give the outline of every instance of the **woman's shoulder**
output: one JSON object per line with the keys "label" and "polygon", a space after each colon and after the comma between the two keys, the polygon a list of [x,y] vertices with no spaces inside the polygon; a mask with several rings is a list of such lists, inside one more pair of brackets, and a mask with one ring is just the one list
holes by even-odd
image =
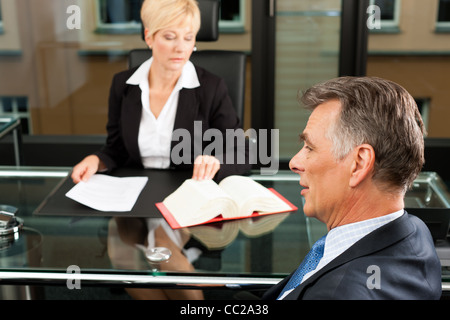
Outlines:
{"label": "woman's shoulder", "polygon": [[132,76],[137,69],[137,67],[136,67],[129,69],[118,72],[114,74],[112,80],[111,89],[117,92],[121,92],[125,90],[129,87],[127,84],[127,80]]}
{"label": "woman's shoulder", "polygon": [[134,73],[138,68],[139,67],[134,67],[129,69],[123,70],[114,74],[113,78],[115,79],[122,80],[122,78],[124,82],[128,80]]}

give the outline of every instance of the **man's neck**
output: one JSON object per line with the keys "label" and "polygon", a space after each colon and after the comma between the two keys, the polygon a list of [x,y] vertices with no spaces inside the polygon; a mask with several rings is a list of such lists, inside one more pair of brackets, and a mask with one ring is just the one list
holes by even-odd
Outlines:
{"label": "man's neck", "polygon": [[345,201],[345,204],[340,211],[335,214],[327,223],[328,230],[343,225],[371,219],[389,214],[404,209],[404,198],[402,193],[391,193],[383,192],[376,188],[370,192],[365,192],[363,196],[360,192],[356,192]]}

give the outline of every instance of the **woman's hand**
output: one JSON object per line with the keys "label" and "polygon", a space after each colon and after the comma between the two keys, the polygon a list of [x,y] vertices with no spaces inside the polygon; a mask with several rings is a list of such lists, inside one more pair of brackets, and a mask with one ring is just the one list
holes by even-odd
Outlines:
{"label": "woman's hand", "polygon": [[98,171],[104,168],[104,165],[96,155],[90,155],[85,158],[73,168],[72,174],[71,176],[74,183],[77,183],[81,181],[88,181],[90,177]]}
{"label": "woman's hand", "polygon": [[199,180],[207,180],[213,178],[220,168],[220,163],[218,159],[213,156],[201,155],[195,159],[194,163],[194,167],[192,179]]}

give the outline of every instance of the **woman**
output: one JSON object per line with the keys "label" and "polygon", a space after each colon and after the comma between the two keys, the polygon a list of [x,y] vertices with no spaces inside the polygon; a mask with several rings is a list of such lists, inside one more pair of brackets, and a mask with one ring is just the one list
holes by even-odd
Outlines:
{"label": "woman", "polygon": [[[141,17],[145,27],[145,40],[152,52],[152,57],[137,68],[121,72],[114,77],[110,92],[107,130],[108,135],[106,144],[101,151],[88,156],[73,168],[72,178],[75,183],[88,180],[90,176],[99,171],[109,171],[122,166],[138,166],[146,168],[178,168],[193,165],[193,179],[213,179],[220,180],[231,174],[242,174],[251,167],[247,164],[223,163],[214,155],[200,155],[194,158],[195,147],[191,148],[190,161],[181,164],[170,156],[177,141],[172,141],[172,132],[177,129],[185,129],[189,133],[194,147],[194,128],[200,123],[202,134],[209,129],[218,129],[224,136],[227,129],[239,129],[239,120],[233,107],[224,80],[192,64],[189,59],[195,47],[195,39],[200,26],[200,12],[195,0],[144,0],[141,11]],[[235,153],[242,151],[235,148],[231,152]],[[248,147],[244,151],[247,160]],[[229,159],[223,154],[221,159]],[[202,140],[202,151],[205,144]]]}

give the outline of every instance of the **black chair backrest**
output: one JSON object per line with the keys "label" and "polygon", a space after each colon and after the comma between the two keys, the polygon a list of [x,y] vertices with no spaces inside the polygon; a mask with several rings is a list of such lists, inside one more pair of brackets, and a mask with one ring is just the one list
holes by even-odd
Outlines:
{"label": "black chair backrest", "polygon": [[[244,113],[245,93],[246,58],[245,52],[235,51],[213,50],[202,50],[194,52],[193,53],[190,60],[195,64],[224,79],[229,91],[229,94],[238,116],[243,124]],[[133,49],[129,55],[129,69],[138,66],[151,57],[151,50],[147,49]]]}
{"label": "black chair backrest", "polygon": [[205,42],[208,41],[217,41],[219,37],[219,12],[220,0],[201,0],[197,2],[201,13],[201,24],[199,32],[197,33],[196,40]]}

